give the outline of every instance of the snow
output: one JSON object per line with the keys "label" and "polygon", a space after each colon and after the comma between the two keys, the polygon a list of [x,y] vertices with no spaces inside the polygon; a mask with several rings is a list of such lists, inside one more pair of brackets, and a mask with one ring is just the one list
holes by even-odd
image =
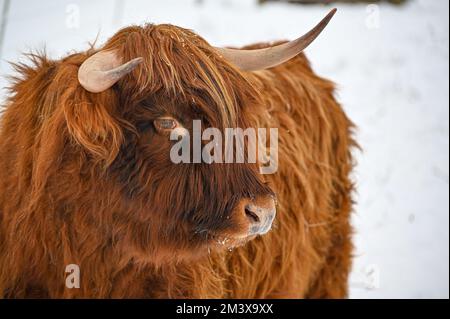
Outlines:
{"label": "snow", "polygon": [[[449,298],[449,46],[449,2],[445,0],[413,0],[407,5],[401,8],[389,5],[338,5],[339,12],[326,31],[306,52],[318,73],[338,83],[338,96],[350,118],[358,125],[357,138],[364,152],[355,152],[358,164],[354,177],[357,183],[356,205],[353,219],[356,247],[354,268],[351,278],[351,298]],[[175,1],[111,0],[90,1],[86,0],[36,1],[14,0],[11,4],[1,56],[0,75],[11,74],[11,69],[5,61],[19,61],[21,52],[45,47],[51,57],[57,58],[69,52],[87,48],[87,44],[98,36],[100,44],[122,26],[147,22],[170,23],[193,29],[215,45],[242,45],[260,41],[295,38],[311,27],[329,11],[327,6],[303,6],[280,3],[257,6],[253,0],[198,0]],[[0,86],[4,87],[7,82],[2,78]]]}

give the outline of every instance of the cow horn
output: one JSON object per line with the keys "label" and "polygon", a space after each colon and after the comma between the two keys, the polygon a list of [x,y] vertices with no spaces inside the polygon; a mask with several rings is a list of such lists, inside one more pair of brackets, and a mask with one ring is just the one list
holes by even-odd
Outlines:
{"label": "cow horn", "polygon": [[96,93],[103,92],[114,85],[117,81],[130,72],[144,60],[140,57],[123,64],[122,63],[114,51],[101,51],[86,59],[79,69],[78,76],[79,84],[89,92]]}
{"label": "cow horn", "polygon": [[254,71],[261,70],[277,66],[295,57],[311,44],[315,40],[328,24],[338,9],[334,9],[329,12],[327,16],[310,31],[296,40],[276,46],[262,49],[250,50],[245,50],[222,48],[217,48],[219,54],[239,68],[244,71]]}

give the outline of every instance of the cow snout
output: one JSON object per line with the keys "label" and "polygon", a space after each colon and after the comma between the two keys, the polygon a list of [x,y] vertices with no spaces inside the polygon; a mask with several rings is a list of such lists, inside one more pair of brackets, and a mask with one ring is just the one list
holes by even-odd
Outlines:
{"label": "cow snout", "polygon": [[262,235],[267,233],[271,230],[273,222],[275,218],[276,214],[276,204],[274,198],[271,196],[265,196],[250,200],[244,200],[243,206],[243,211],[244,217],[248,225],[249,235]]}

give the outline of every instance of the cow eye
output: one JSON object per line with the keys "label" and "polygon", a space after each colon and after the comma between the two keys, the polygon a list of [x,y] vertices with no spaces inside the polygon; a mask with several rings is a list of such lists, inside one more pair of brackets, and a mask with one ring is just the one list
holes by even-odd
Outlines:
{"label": "cow eye", "polygon": [[154,121],[154,125],[156,129],[159,133],[165,133],[169,132],[174,129],[178,126],[178,122],[174,119],[169,117],[162,117],[164,118],[159,118],[155,120]]}

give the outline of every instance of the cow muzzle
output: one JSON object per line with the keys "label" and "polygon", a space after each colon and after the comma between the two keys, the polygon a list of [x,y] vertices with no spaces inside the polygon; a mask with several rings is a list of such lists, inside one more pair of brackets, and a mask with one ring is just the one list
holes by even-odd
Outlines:
{"label": "cow muzzle", "polygon": [[236,213],[240,215],[241,223],[243,226],[243,236],[251,237],[251,236],[267,234],[271,229],[276,215],[276,202],[274,197],[269,195],[270,196],[260,196],[253,199],[242,199],[238,205]]}

